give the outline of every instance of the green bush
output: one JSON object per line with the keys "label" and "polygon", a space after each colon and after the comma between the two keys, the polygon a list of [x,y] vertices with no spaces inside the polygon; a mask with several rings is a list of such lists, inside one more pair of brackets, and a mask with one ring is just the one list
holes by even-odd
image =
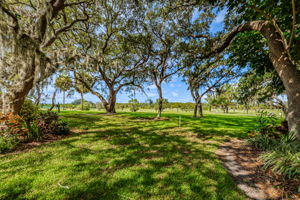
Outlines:
{"label": "green bush", "polygon": [[263,153],[261,157],[264,162],[264,168],[270,168],[276,173],[284,175],[285,177],[292,178],[296,177],[296,178],[300,179],[300,151],[296,152],[296,153],[288,151],[287,151],[273,150],[275,151],[271,151],[264,153]]}
{"label": "green bush", "polygon": [[270,137],[266,135],[257,135],[252,138],[248,139],[248,143],[254,146],[259,149],[265,151],[261,154],[261,158],[264,162],[264,168],[269,168],[273,170],[273,172],[281,174],[288,178],[298,178],[300,181],[300,143],[296,139],[296,135],[292,132],[288,134],[280,136],[280,139],[275,139]]}
{"label": "green bush", "polygon": [[39,115],[39,111],[38,106],[37,106],[30,100],[25,100],[24,104],[22,106],[20,113],[20,115],[27,125],[27,126],[31,126],[31,123],[36,120],[38,119]]}
{"label": "green bush", "polygon": [[43,138],[43,134],[39,131],[38,122],[38,120],[34,120],[36,121],[32,121],[30,125],[31,126],[27,126],[29,131],[27,139],[28,138],[30,140],[41,140]]}
{"label": "green bush", "polygon": [[274,135],[274,134],[276,131],[277,119],[275,114],[273,113],[268,112],[263,110],[259,111],[258,110],[259,115],[257,119],[257,124],[255,127],[255,133],[258,133],[268,135]]}
{"label": "green bush", "polygon": [[277,140],[266,135],[261,135],[259,134],[255,136],[248,139],[247,141],[248,143],[256,148],[264,151],[268,150],[272,150],[278,143],[278,141]]}
{"label": "green bush", "polygon": [[139,109],[139,101],[136,99],[132,99],[128,101],[128,102],[130,109],[131,112],[137,112]]}
{"label": "green bush", "polygon": [[0,153],[1,153],[7,150],[13,149],[17,144],[21,138],[26,138],[28,133],[28,129],[24,128],[24,124],[23,120],[20,116],[16,115],[12,114],[14,113],[2,114],[0,112]]}
{"label": "green bush", "polygon": [[38,122],[38,126],[40,134],[47,134],[62,135],[66,135],[70,133],[70,131],[67,125],[67,123],[59,121],[59,116],[54,112],[53,112],[47,111],[49,112],[44,112],[40,113],[39,121]]}
{"label": "green bush", "polygon": [[10,150],[14,148],[18,143],[18,141],[16,137],[17,136],[11,135],[1,135],[0,138],[0,153],[2,153],[8,150]]}
{"label": "green bush", "polygon": [[42,136],[38,130],[38,123],[37,121],[39,117],[39,110],[38,106],[34,104],[31,100],[25,100],[24,104],[23,104],[20,112],[20,116],[22,117],[26,124],[26,126],[29,131],[27,138],[29,140],[38,140],[42,139]]}
{"label": "green bush", "polygon": [[[90,110],[90,104],[84,102],[83,109],[83,110],[87,111]],[[76,106],[76,110],[82,110],[82,105],[81,104]]]}

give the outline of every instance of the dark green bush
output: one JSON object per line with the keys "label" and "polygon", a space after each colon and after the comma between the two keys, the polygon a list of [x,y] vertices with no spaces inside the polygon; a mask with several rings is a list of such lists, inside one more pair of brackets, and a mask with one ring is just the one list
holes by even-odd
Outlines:
{"label": "dark green bush", "polygon": [[300,143],[296,139],[296,135],[292,132],[286,135],[282,135],[279,139],[275,139],[266,135],[257,135],[247,141],[255,147],[264,151],[261,156],[261,158],[264,162],[264,168],[272,168],[273,172],[281,174],[288,178],[298,178],[300,181]]}
{"label": "dark green bush", "polygon": [[29,131],[28,135],[27,136],[27,140],[38,140],[42,139],[43,136],[40,133],[38,129],[38,120],[40,112],[38,106],[33,103],[32,101],[27,99],[22,106],[20,113],[20,115],[25,122],[26,124],[26,126]]}
{"label": "dark green bush", "polygon": [[38,106],[37,106],[30,100],[25,100],[24,104],[23,104],[19,115],[20,115],[27,125],[30,126],[32,122],[38,119],[39,115],[39,111]]}
{"label": "dark green bush", "polygon": [[258,110],[259,115],[257,119],[257,123],[255,127],[255,133],[259,133],[265,135],[271,135],[273,136],[276,131],[276,126],[278,123],[278,121],[275,114],[273,113],[268,112],[263,110],[259,111]]}
{"label": "dark green bush", "polygon": [[272,150],[278,143],[278,141],[277,140],[266,135],[261,135],[259,134],[253,137],[249,138],[247,142],[256,148],[264,151],[268,150]]}
{"label": "dark green bush", "polygon": [[70,131],[67,125],[67,123],[59,121],[59,116],[54,112],[47,111],[49,112],[44,112],[40,113],[40,118],[39,116],[38,124],[39,130],[41,134],[49,134],[62,135],[66,135],[70,133]]}
{"label": "dark green bush", "polygon": [[4,135],[0,136],[0,153],[2,153],[8,150],[10,150],[14,148],[18,143],[18,141],[15,135]]}

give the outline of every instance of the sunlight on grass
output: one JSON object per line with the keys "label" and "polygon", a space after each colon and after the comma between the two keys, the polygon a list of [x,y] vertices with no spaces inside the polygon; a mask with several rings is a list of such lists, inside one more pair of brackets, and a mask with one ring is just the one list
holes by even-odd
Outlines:
{"label": "sunlight on grass", "polygon": [[51,143],[17,154],[0,155],[0,199],[244,199],[243,195],[237,189],[233,181],[214,154],[219,142],[231,137],[244,137],[248,129],[253,127],[254,117],[225,115],[208,115],[202,119],[194,119],[186,114],[181,114],[182,126],[178,128],[178,114],[165,114],[164,117],[169,117],[168,121],[158,121],[148,120],[154,115],[150,113],[123,113],[115,115],[106,115],[95,112],[77,112],[65,111],[63,115],[64,120],[68,122],[72,128],[83,129],[84,134],[75,134],[65,139]]}

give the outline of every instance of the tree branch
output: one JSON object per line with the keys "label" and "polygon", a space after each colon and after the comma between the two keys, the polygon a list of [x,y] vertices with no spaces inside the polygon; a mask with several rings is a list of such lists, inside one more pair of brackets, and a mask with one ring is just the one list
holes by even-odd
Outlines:
{"label": "tree branch", "polygon": [[17,33],[19,29],[19,25],[17,16],[8,9],[3,6],[4,5],[0,3],[0,7],[2,11],[8,15],[8,16],[12,18],[13,22],[13,28],[16,33]]}
{"label": "tree branch", "polygon": [[50,46],[57,38],[59,35],[60,34],[68,30],[75,24],[78,22],[86,21],[90,18],[89,17],[87,14],[85,18],[79,18],[71,22],[70,24],[66,25],[55,31],[54,35],[43,44],[42,47],[43,48]]}

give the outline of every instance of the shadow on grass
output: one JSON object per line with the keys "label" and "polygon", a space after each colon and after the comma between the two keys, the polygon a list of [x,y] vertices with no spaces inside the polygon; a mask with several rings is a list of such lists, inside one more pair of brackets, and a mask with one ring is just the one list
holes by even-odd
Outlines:
{"label": "shadow on grass", "polygon": [[[86,124],[91,127],[97,127],[97,130],[87,130],[85,134],[78,134],[60,141],[43,145],[29,152],[23,154],[1,158],[0,177],[4,182],[0,188],[0,199],[135,199],[244,199],[230,177],[217,159],[213,152],[217,144],[213,143],[203,143],[204,136],[208,141],[209,137],[222,135],[222,130],[217,129],[215,123],[209,123],[212,119],[223,128],[223,135],[233,136],[226,128],[236,130],[239,126],[232,128],[230,124],[234,126],[242,122],[238,120],[226,119],[211,116],[201,119],[194,119],[187,116],[182,116],[183,129],[177,128],[177,121],[178,115],[166,115],[171,121],[135,122],[133,118],[128,120],[128,114],[123,114],[119,116],[94,116],[72,115],[65,119],[72,121],[73,125]],[[193,136],[187,136],[184,132],[193,131]],[[58,183],[65,185],[69,188],[60,187]],[[136,116],[145,116],[141,114]]]}

